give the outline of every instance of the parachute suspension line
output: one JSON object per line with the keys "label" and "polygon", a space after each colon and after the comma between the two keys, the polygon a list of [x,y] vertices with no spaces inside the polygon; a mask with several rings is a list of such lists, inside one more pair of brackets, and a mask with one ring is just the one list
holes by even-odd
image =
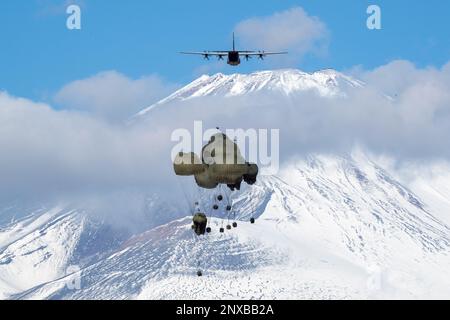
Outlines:
{"label": "parachute suspension line", "polygon": [[232,225],[230,225],[231,215],[231,211],[232,210],[228,211],[227,216],[227,228],[232,229],[228,227]]}
{"label": "parachute suspension line", "polygon": [[237,226],[236,217],[236,212],[235,208],[232,208],[233,222],[233,223],[235,226],[235,227]]}
{"label": "parachute suspension line", "polygon": [[226,206],[227,211],[231,212],[231,207],[230,194],[229,196],[228,191],[226,187],[225,186],[223,193],[224,191]]}
{"label": "parachute suspension line", "polygon": [[232,218],[232,225],[235,229],[237,227],[236,216],[236,211],[234,207],[233,206],[231,196],[231,192],[229,193],[227,193],[227,189],[225,192],[227,201],[227,209],[229,212],[229,220],[231,216]]}
{"label": "parachute suspension line", "polygon": [[[208,210],[203,210],[205,211],[206,219],[207,219],[206,224],[206,234],[211,233],[211,226],[212,222],[211,221],[213,217],[212,211],[214,211],[210,209],[206,209]],[[199,189],[200,191],[200,188]],[[205,209],[205,206],[204,207]]]}
{"label": "parachute suspension line", "polygon": [[[194,187],[194,200],[195,198],[194,206],[197,208],[197,212],[195,213],[202,212],[207,216],[207,212],[205,212],[204,204],[201,202],[202,198],[201,194],[200,189],[201,188],[196,185]],[[209,223],[209,220],[208,221]]]}
{"label": "parachute suspension line", "polygon": [[[232,226],[230,223],[231,214],[232,208],[230,203],[230,199],[225,186],[221,185],[221,190],[224,195],[225,205],[225,210],[227,214],[227,227],[226,225],[227,230],[231,230]],[[234,226],[234,223],[233,224]]]}
{"label": "parachute suspension line", "polygon": [[[224,189],[222,183],[219,187],[220,195],[222,198],[223,200],[223,197],[225,201],[225,205],[228,205],[227,200],[226,194],[223,189]],[[226,210],[226,215],[228,223],[229,223],[229,213],[226,209],[225,212]],[[221,195],[224,194],[225,196],[225,197]]]}
{"label": "parachute suspension line", "polygon": [[212,211],[208,211],[210,212],[206,212],[207,218],[207,228],[211,226],[212,215]]}
{"label": "parachute suspension line", "polygon": [[236,215],[236,211],[234,207],[233,208],[232,200],[229,200],[230,211],[230,215],[232,215],[233,227],[237,228]]}
{"label": "parachute suspension line", "polygon": [[[220,194],[221,188],[222,187],[220,184],[218,188],[214,190],[213,194],[214,200],[213,210],[217,210],[216,211],[220,209],[219,201],[221,201],[223,200],[223,196]],[[222,233],[225,231],[224,226],[224,219],[221,215],[220,220],[221,218],[221,226],[219,230],[221,234]],[[219,199],[220,197],[220,200]]]}
{"label": "parachute suspension line", "polygon": [[188,196],[185,189],[184,188],[181,182],[181,177],[178,177],[177,180],[178,183],[180,188],[182,191],[185,199],[188,205],[189,210],[192,216],[193,214],[194,216],[194,211],[195,209],[193,205],[191,204]]}
{"label": "parachute suspension line", "polygon": [[[224,225],[224,217],[222,217],[221,222],[221,231],[223,229]],[[216,200],[217,202],[217,198],[216,196]]]}
{"label": "parachute suspension line", "polygon": [[255,217],[257,208],[257,204],[256,199],[257,199],[256,194],[253,198],[251,195],[250,199],[255,199],[255,200],[254,204],[252,201],[251,206],[251,211],[252,209],[250,221],[253,225],[255,222]]}

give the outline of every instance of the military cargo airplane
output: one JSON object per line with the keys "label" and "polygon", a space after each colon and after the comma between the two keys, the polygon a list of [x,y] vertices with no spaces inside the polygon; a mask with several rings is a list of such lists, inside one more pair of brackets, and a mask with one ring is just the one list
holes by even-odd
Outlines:
{"label": "military cargo airplane", "polygon": [[211,56],[212,57],[216,57],[220,60],[224,60],[224,57],[227,57],[227,64],[232,66],[236,66],[240,65],[241,61],[240,57],[244,57],[248,61],[251,57],[256,57],[262,60],[267,56],[274,55],[278,55],[287,54],[287,52],[276,52],[254,51],[246,51],[236,50],[235,43],[235,36],[233,32],[233,49],[230,51],[213,51],[191,52],[179,52],[182,54],[199,55],[203,56],[205,60],[209,60]]}

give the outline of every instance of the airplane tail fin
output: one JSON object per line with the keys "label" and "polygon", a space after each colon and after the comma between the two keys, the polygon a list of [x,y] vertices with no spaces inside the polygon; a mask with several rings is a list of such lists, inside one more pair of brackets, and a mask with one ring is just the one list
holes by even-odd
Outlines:
{"label": "airplane tail fin", "polygon": [[235,51],[235,34],[233,31],[233,51]]}

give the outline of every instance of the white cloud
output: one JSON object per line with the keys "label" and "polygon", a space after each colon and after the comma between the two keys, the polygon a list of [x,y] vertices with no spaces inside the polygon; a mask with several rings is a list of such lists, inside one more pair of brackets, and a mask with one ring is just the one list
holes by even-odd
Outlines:
{"label": "white cloud", "polygon": [[300,59],[306,54],[311,52],[316,53],[323,53],[327,49],[329,33],[326,26],[318,17],[310,16],[300,7],[291,8],[293,9],[275,13],[271,16],[250,18],[239,23],[235,28],[236,33],[242,45],[250,49],[263,50],[288,50],[291,58]]}
{"label": "white cloud", "polygon": [[54,100],[64,108],[69,109],[89,112],[108,120],[115,121],[123,121],[145,107],[150,105],[172,92],[177,86],[164,82],[160,77],[155,75],[147,76],[137,79],[131,79],[124,75],[115,71],[106,71],[85,79],[75,81],[68,84],[61,89],[55,96]]}
{"label": "white cloud", "polygon": [[45,104],[39,104],[25,99],[15,98],[1,91],[0,96],[0,192],[3,196],[9,192],[28,194],[38,193],[47,194],[69,191],[117,189],[147,186],[162,182],[158,178],[164,170],[162,163],[167,163],[163,149],[169,154],[170,148],[167,142],[170,132],[154,130],[150,133],[141,129],[109,124],[92,116],[72,111],[57,111]]}
{"label": "white cloud", "polygon": [[450,78],[450,63],[439,69],[435,67],[417,68],[414,64],[406,60],[395,60],[387,64],[374,69],[375,70],[357,70],[353,74],[374,86],[384,93],[394,96],[401,94],[407,89],[418,85],[422,86],[426,84],[444,85],[448,85]]}

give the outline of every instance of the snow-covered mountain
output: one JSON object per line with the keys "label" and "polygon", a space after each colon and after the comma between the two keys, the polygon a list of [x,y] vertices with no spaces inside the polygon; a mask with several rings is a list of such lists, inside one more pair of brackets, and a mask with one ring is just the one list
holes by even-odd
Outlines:
{"label": "snow-covered mountain", "polygon": [[348,90],[352,90],[359,87],[363,87],[364,83],[334,70],[329,69],[316,72],[311,74],[294,69],[286,69],[288,70],[264,71],[249,74],[238,74],[226,75],[219,73],[212,76],[204,75],[174,93],[168,97],[139,112],[136,116],[143,116],[158,106],[166,104],[175,101],[184,101],[195,98],[211,96],[230,97],[242,96],[254,93],[263,92],[270,92],[281,93],[285,95],[291,95],[299,92],[314,91],[324,97],[332,97],[338,95],[345,95]]}
{"label": "snow-covered mountain", "polygon": [[[38,285],[66,276],[72,266],[79,266],[86,265],[100,258],[118,246],[126,239],[120,231],[111,232],[111,228],[98,221],[91,220],[85,212],[61,206],[56,206],[52,208],[39,207],[30,212],[23,217],[8,224],[0,229],[0,299],[4,299]],[[19,215],[24,213],[23,208],[15,207],[14,211]]]}
{"label": "snow-covered mountain", "polygon": [[[231,195],[239,227],[221,234],[218,228],[228,223],[223,206],[212,218],[212,234],[196,238],[191,229],[191,218],[187,212],[175,213],[173,207],[156,196],[149,200],[148,215],[154,219],[146,231],[132,235],[115,229],[79,208],[69,206],[26,208],[10,205],[3,209],[0,231],[0,298],[31,299],[281,299],[450,298],[450,278],[446,276],[450,263],[450,227],[441,218],[450,213],[450,194],[445,192],[430,196],[434,181],[420,181],[420,186],[414,185],[415,192],[362,152],[356,151],[349,155],[313,154],[299,157],[283,167],[277,175],[259,177],[257,184]],[[273,91],[288,95],[311,90],[327,99],[360,88],[364,84],[332,70],[308,74],[293,69],[243,75],[226,75],[204,76],[141,113],[148,115],[150,110],[175,100],[182,102],[197,97],[212,95],[223,97]],[[211,207],[211,194],[206,192],[197,198],[205,209]],[[199,278],[196,273],[200,267],[205,275]],[[257,217],[256,224],[249,224],[250,217]],[[71,284],[78,281],[81,286],[74,288]]]}

